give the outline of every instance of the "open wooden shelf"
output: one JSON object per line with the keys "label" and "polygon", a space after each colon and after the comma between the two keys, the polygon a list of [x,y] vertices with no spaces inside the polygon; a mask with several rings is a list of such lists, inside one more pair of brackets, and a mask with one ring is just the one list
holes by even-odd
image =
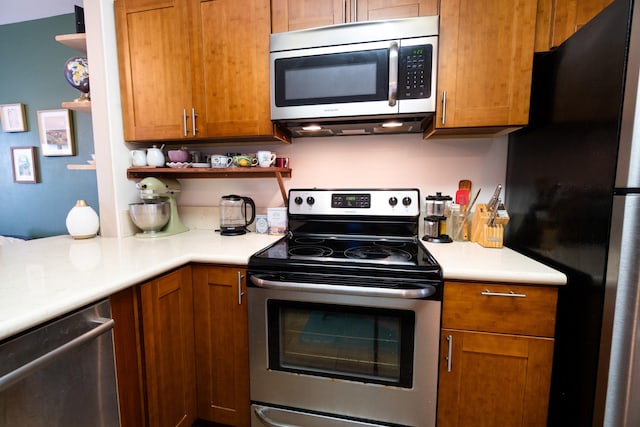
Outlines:
{"label": "open wooden shelf", "polygon": [[58,42],[76,50],[86,53],[87,52],[86,43],[86,33],[74,33],[72,34],[67,34],[59,35],[55,36],[55,40]]}
{"label": "open wooden shelf", "polygon": [[96,170],[96,165],[94,164],[68,164],[67,167],[68,170]]}
{"label": "open wooden shelf", "polygon": [[61,106],[64,108],[81,112],[89,114],[91,114],[91,102],[89,101],[77,102],[74,101],[70,102],[62,102]]}
{"label": "open wooden shelf", "polygon": [[150,176],[172,178],[248,178],[276,178],[285,204],[287,203],[287,193],[282,179],[291,177],[291,169],[272,167],[267,168],[255,167],[212,168],[179,168],[157,167],[131,167],[127,169],[127,178],[134,179],[141,179]]}

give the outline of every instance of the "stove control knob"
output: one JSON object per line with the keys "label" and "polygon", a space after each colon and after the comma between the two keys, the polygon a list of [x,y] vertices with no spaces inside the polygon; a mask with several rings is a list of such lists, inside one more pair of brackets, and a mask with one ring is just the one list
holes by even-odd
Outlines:
{"label": "stove control knob", "polygon": [[307,196],[306,202],[307,200],[307,204],[312,205],[315,203],[315,199],[311,196],[309,196],[308,198]]}
{"label": "stove control knob", "polygon": [[412,201],[410,197],[404,197],[402,201],[402,202],[404,206],[408,206],[411,205]]}
{"label": "stove control knob", "polygon": [[295,197],[294,201],[296,205],[301,205],[303,203],[303,199],[299,196]]}
{"label": "stove control knob", "polygon": [[392,206],[396,206],[398,202],[397,198],[395,197],[390,197],[389,200],[389,204]]}

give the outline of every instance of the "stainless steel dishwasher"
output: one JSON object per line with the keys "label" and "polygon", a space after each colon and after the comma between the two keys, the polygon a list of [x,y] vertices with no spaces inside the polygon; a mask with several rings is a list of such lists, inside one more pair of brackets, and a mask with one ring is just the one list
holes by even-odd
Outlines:
{"label": "stainless steel dishwasher", "polygon": [[110,317],[110,307],[107,299],[13,338],[0,342],[0,425],[28,427],[120,427],[113,347],[113,321]]}

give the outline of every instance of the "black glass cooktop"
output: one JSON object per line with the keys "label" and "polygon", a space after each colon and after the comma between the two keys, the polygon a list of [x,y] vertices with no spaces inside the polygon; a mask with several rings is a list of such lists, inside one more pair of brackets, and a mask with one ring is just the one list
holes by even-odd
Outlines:
{"label": "black glass cooktop", "polygon": [[440,273],[440,268],[437,262],[425,248],[418,242],[417,238],[389,239],[371,238],[299,236],[290,235],[251,257],[250,266],[277,266],[281,268],[289,268],[302,267],[310,269],[316,268],[321,270],[347,268],[374,268],[378,270],[407,270]]}

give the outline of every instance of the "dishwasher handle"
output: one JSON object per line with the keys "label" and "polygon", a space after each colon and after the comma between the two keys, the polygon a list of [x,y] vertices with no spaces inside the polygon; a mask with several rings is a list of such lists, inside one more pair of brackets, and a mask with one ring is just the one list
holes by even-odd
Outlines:
{"label": "dishwasher handle", "polygon": [[425,285],[424,287],[407,289],[373,287],[365,286],[356,286],[295,282],[278,281],[263,279],[251,274],[250,280],[253,284],[261,288],[281,290],[312,292],[321,292],[348,295],[361,296],[386,297],[408,299],[421,299],[429,297],[436,293],[436,288],[431,285]]}
{"label": "dishwasher handle", "polygon": [[105,318],[96,318],[91,321],[99,325],[98,326],[41,356],[0,377],[0,393],[18,382],[51,363],[69,351],[74,349],[85,343],[94,339],[103,334],[108,332],[113,329],[115,323],[113,319]]}

